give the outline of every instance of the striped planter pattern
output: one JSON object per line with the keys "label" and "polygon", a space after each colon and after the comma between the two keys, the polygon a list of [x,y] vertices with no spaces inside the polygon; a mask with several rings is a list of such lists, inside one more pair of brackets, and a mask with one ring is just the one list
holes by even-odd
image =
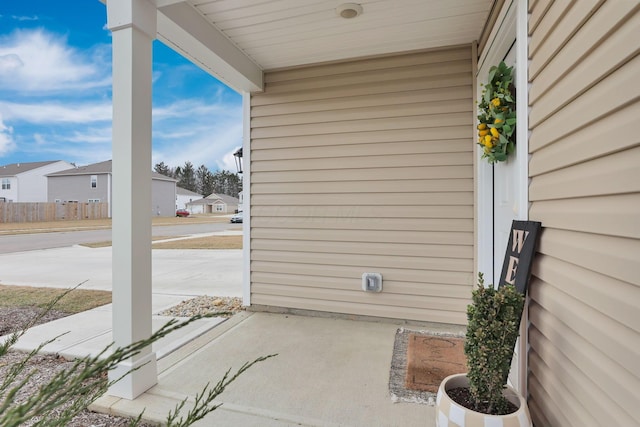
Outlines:
{"label": "striped planter pattern", "polygon": [[526,402],[514,389],[508,386],[505,392],[506,397],[519,408],[515,413],[499,416],[484,414],[470,410],[458,404],[448,397],[446,390],[458,387],[468,387],[468,380],[465,374],[456,374],[448,377],[443,380],[437,392],[436,405],[436,427],[533,427],[531,419]]}

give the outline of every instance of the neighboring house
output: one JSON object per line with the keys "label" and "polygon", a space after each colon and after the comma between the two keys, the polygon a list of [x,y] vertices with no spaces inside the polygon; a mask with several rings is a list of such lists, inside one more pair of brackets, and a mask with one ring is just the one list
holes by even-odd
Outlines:
{"label": "neighboring house", "polygon": [[187,209],[194,214],[199,213],[216,213],[220,214],[233,213],[237,213],[239,206],[239,199],[223,194],[212,194],[204,198],[187,203]]}
{"label": "neighboring house", "polygon": [[[303,2],[293,9],[288,2],[245,1],[231,12],[217,2],[176,1],[156,3],[134,0],[142,14],[129,14],[124,2],[107,2],[115,60],[132,66],[114,70],[114,123],[114,129],[135,129],[113,140],[124,163],[151,157],[151,100],[132,95],[131,84],[151,87],[152,73],[147,64],[155,35],[244,95],[244,303],[264,309],[291,310],[462,324],[478,270],[492,283],[506,245],[505,225],[514,219],[542,221],[543,228],[530,287],[530,302],[511,381],[526,395],[536,426],[640,425],[637,392],[640,381],[640,263],[640,150],[637,127],[640,114],[640,52],[637,41],[640,13],[637,1],[451,0],[384,0],[363,3],[363,16],[342,20],[334,1]],[[504,60],[515,68],[518,109],[517,148],[508,162],[491,166],[481,159],[476,140],[476,102],[491,67]],[[151,276],[141,274],[125,286],[147,291],[114,298],[114,311],[129,314],[128,306],[150,306]],[[122,387],[132,395],[155,383],[155,373],[136,372]],[[133,313],[130,323],[113,328],[148,335],[150,310]],[[374,294],[360,290],[363,272],[381,272],[384,291]],[[149,135],[146,140],[135,139],[135,151],[131,134]],[[139,360],[154,359],[149,349]],[[126,239],[145,238],[143,231]],[[135,193],[134,179],[125,184]]]}
{"label": "neighboring house", "polygon": [[[112,160],[106,161],[69,169],[53,173],[47,175],[48,183],[48,201],[60,203],[67,202],[96,203],[108,203],[109,217],[111,217],[112,207]],[[151,213],[155,216],[175,216],[176,180],[152,171],[152,194]]]}
{"label": "neighboring house", "polygon": [[73,165],[65,161],[57,160],[55,161],[29,162],[25,163],[16,163],[0,166],[0,201],[23,202],[47,202],[47,180],[46,175],[55,172],[71,168]]}
{"label": "neighboring house", "polygon": [[[176,210],[181,209],[188,209],[187,204],[195,200],[201,199],[204,196],[178,186],[176,186]],[[192,213],[196,213],[197,212],[189,211]]]}

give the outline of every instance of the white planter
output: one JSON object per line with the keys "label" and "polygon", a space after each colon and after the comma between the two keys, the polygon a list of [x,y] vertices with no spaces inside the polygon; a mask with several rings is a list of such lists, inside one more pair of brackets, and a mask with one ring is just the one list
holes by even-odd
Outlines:
{"label": "white planter", "polygon": [[468,380],[465,374],[456,374],[448,377],[443,380],[437,392],[436,405],[436,427],[531,427],[533,426],[526,402],[512,387],[508,387],[505,391],[505,397],[519,408],[516,412],[505,415],[490,415],[477,412],[466,408],[458,404],[447,395],[446,391],[458,387],[468,387]]}

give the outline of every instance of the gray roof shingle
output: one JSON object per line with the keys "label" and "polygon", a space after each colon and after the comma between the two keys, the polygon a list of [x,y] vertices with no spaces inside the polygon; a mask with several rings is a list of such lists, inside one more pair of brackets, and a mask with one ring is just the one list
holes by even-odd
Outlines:
{"label": "gray roof shingle", "polygon": [[223,194],[219,194],[213,193],[206,197],[205,199],[214,200],[221,199],[225,204],[230,205],[235,205],[239,204],[239,199],[228,195]]}
{"label": "gray roof shingle", "polygon": [[[89,175],[108,174],[112,174],[112,160],[105,161],[78,167],[57,172],[46,175],[50,177],[59,176]],[[175,178],[168,177],[152,171],[152,178],[155,179],[178,182]]]}
{"label": "gray roof shingle", "polygon": [[176,192],[178,195],[197,196],[201,198],[202,196],[203,195],[194,192],[187,189],[181,188],[183,187],[176,186]]}
{"label": "gray roof shingle", "polygon": [[54,163],[61,161],[59,160],[55,160],[51,161],[31,162],[26,162],[16,163],[0,166],[0,176],[6,177],[13,176],[35,169]]}

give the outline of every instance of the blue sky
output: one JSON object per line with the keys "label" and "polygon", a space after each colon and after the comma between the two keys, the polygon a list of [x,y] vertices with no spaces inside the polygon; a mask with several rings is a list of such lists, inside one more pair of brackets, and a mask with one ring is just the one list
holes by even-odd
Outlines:
{"label": "blue sky", "polygon": [[[82,165],[111,159],[111,35],[106,26],[106,8],[99,0],[0,0],[0,164],[49,160],[64,160]],[[154,41],[153,124],[153,164],[163,161],[170,166],[178,166],[189,160],[197,167],[202,163],[213,171],[220,169],[235,170],[232,152],[242,144],[242,97],[158,41]]]}

